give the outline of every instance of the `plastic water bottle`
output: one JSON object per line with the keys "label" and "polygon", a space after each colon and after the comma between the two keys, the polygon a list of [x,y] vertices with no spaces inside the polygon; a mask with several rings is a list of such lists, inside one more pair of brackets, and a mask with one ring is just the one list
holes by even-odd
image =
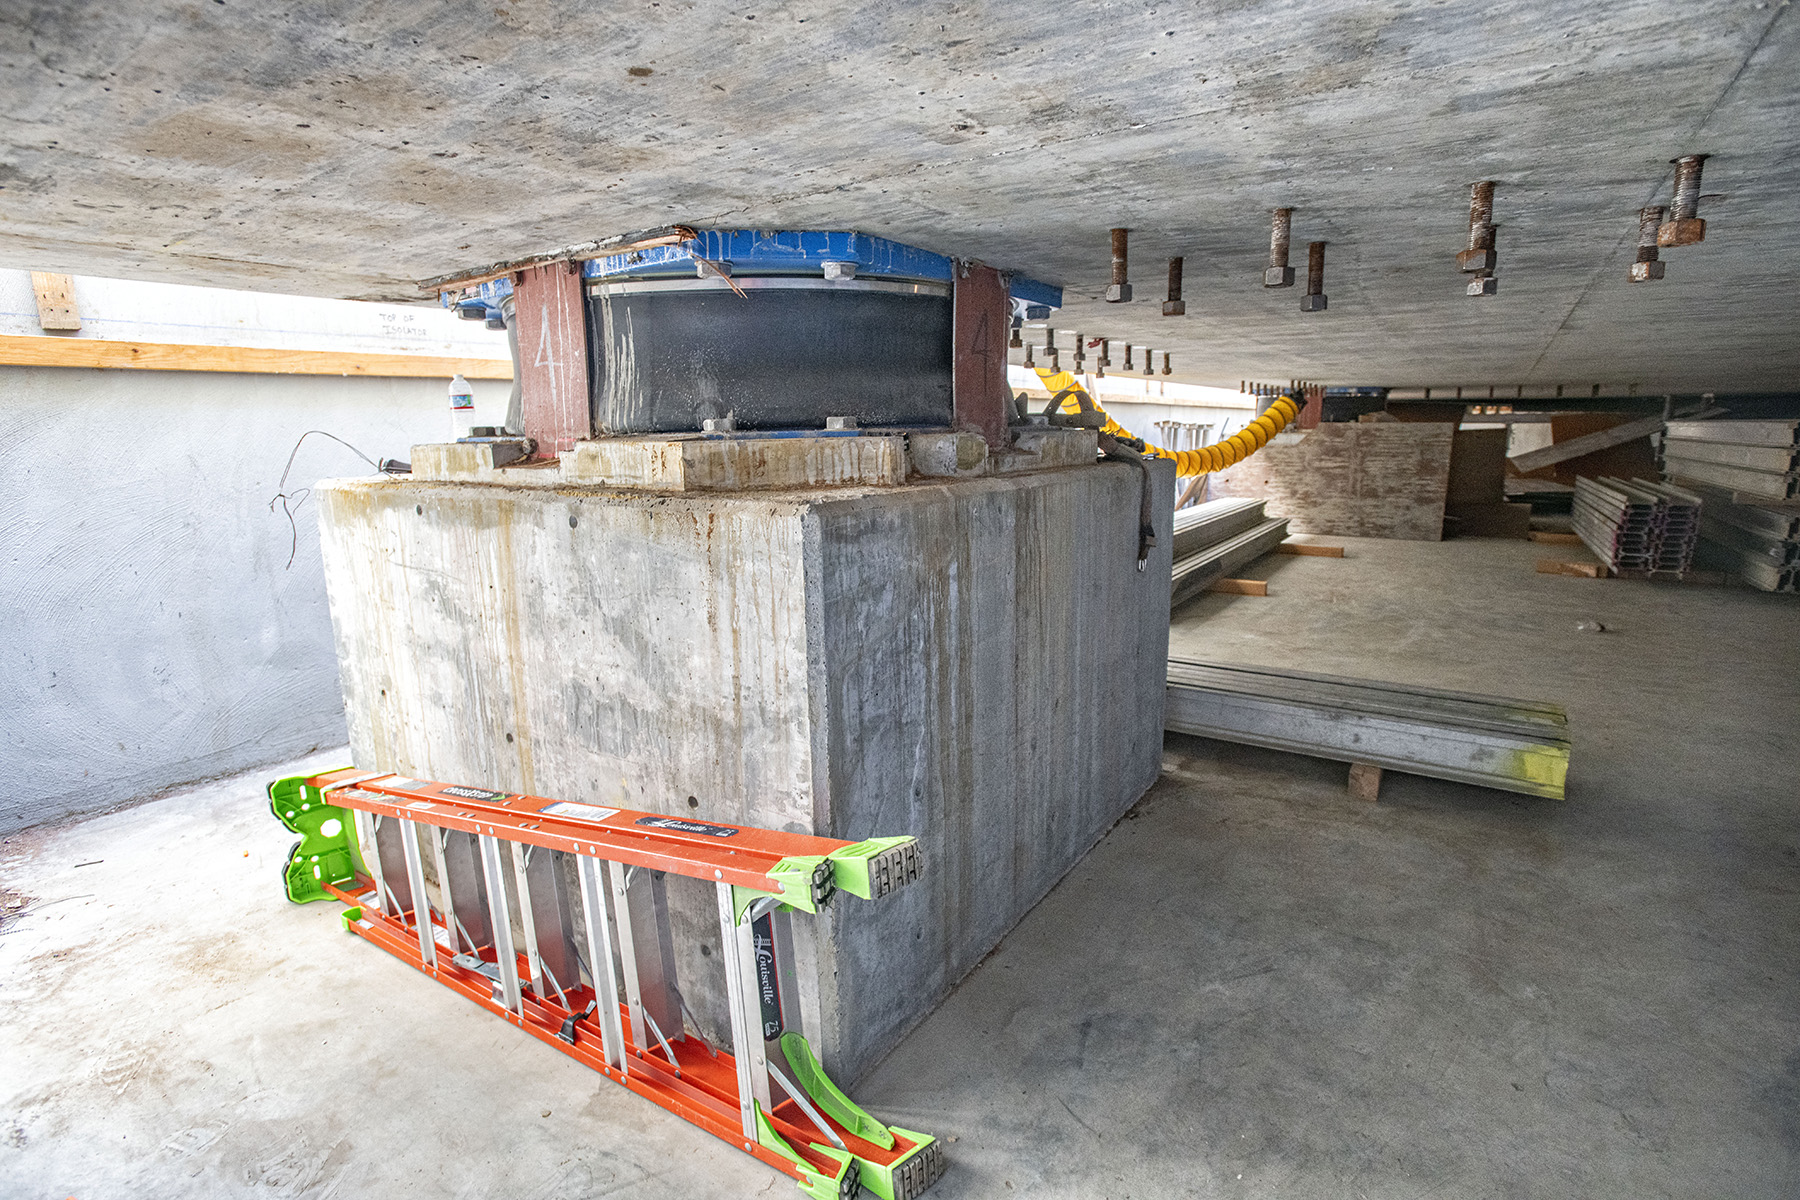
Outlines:
{"label": "plastic water bottle", "polygon": [[453,377],[448,390],[451,412],[451,441],[469,437],[474,423],[474,400],[471,386],[461,374],[457,373]]}

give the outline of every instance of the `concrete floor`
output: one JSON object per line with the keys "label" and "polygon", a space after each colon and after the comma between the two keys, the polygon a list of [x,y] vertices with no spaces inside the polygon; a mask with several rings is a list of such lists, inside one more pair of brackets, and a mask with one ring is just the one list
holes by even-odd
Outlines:
{"label": "concrete floor", "polygon": [[[1531,561],[1559,548],[1482,540],[1430,544],[1351,541],[1347,559],[1267,558],[1268,598],[1207,596],[1177,615],[1173,652],[1552,699],[1568,706],[1576,744],[1566,802],[1539,801],[1391,774],[1375,807],[1347,798],[1341,765],[1171,736],[1163,780],[855,1094],[879,1116],[954,1139],[939,1197],[1780,1197],[1800,1192],[1800,604],[1746,591],[1536,576]],[[49,1196],[712,1197],[791,1194],[786,1179],[613,1086],[339,932],[330,907],[286,905],[275,881],[288,836],[262,810],[258,784],[272,769],[71,826],[13,835],[0,849],[0,884],[33,904],[0,938],[0,1194]]]}

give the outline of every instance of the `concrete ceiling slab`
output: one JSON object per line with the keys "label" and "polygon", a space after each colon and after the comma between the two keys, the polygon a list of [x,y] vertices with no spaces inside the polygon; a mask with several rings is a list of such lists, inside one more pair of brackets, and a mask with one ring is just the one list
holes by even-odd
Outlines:
{"label": "concrete ceiling slab", "polygon": [[[1059,325],[1172,352],[1177,378],[1214,383],[1297,377],[1344,383],[1755,391],[1794,387],[1800,364],[1793,294],[1800,250],[1800,31],[1787,3],[1352,3],[1323,0],[1027,6],[963,3],[645,3],[599,6],[504,0],[482,7],[415,2],[335,5],[165,2],[0,7],[0,265],[357,297],[414,300],[416,278],[670,221],[723,227],[856,228],[1021,270],[1069,289]],[[1707,152],[1704,244],[1666,252],[1666,280],[1629,285],[1639,206],[1667,202],[1673,156]],[[1301,279],[1306,241],[1327,240],[1326,313],[1300,313],[1299,289],[1263,290],[1270,208],[1291,204]],[[1453,259],[1465,243],[1468,185],[1496,179],[1500,295],[1468,299]],[[1131,226],[1135,303],[1102,304],[1112,225]],[[1160,317],[1164,262],[1185,256],[1187,317]]]}

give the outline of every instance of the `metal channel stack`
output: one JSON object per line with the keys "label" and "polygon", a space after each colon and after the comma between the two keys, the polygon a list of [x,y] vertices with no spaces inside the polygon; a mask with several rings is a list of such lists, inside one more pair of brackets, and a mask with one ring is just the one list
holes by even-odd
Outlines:
{"label": "metal channel stack", "polygon": [[1173,524],[1173,563],[1171,587],[1171,609],[1179,606],[1231,572],[1271,551],[1287,537],[1287,518],[1265,518],[1263,499],[1225,498],[1204,503],[1176,512]]}
{"label": "metal channel stack", "polygon": [[1681,577],[1690,570],[1698,541],[1703,505],[1702,497],[1693,492],[1664,483],[1633,481],[1631,486],[1659,498],[1659,535],[1652,554],[1651,574],[1658,577]]}
{"label": "metal channel stack", "polygon": [[[272,812],[300,838],[284,865],[284,885],[291,901],[341,900],[343,926],[540,1040],[791,1176],[813,1200],[850,1200],[864,1187],[884,1200],[912,1200],[944,1173],[943,1149],[931,1136],[883,1124],[847,1098],[825,1074],[801,1029],[789,914],[819,912],[839,890],[874,900],[919,877],[916,840],[907,837],[848,842],[410,779],[381,772],[342,771],[279,780],[269,786]],[[675,971],[667,894],[673,876],[715,891],[732,1042],[727,1053],[688,1035]]]}
{"label": "metal channel stack", "polygon": [[1164,728],[1183,733],[1558,799],[1563,798],[1571,745],[1565,712],[1555,705],[1240,665],[1170,658]]}
{"label": "metal channel stack", "polygon": [[1787,502],[1800,496],[1800,420],[1729,420],[1716,419],[1701,421],[1672,421],[1667,424],[1663,448],[1665,474],[1685,486],[1702,485],[1733,494],[1732,502],[1753,504],[1759,501]]}
{"label": "metal channel stack", "polygon": [[1664,484],[1635,480],[1577,477],[1571,528],[1614,575],[1680,579],[1690,570],[1699,529],[1702,501],[1700,495]]}

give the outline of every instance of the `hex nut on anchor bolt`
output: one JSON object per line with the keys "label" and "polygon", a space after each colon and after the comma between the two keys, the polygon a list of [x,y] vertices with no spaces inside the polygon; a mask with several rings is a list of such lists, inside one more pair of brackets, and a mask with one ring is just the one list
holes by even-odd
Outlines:
{"label": "hex nut on anchor bolt", "polygon": [[1295,283],[1295,269],[1288,264],[1290,244],[1292,208],[1278,208],[1273,210],[1270,247],[1270,261],[1264,275],[1263,286],[1267,288],[1288,287]]}
{"label": "hex nut on anchor bolt", "polygon": [[1128,228],[1113,228],[1111,232],[1111,282],[1104,295],[1105,301],[1111,303],[1130,302],[1133,297],[1132,287],[1128,280]]}
{"label": "hex nut on anchor bolt", "polygon": [[1663,206],[1647,206],[1640,211],[1640,226],[1635,261],[1630,268],[1629,279],[1634,283],[1663,279],[1665,272],[1665,264],[1659,260],[1658,245],[1659,232],[1666,210]]}
{"label": "hex nut on anchor bolt", "polygon": [[1327,310],[1327,298],[1323,291],[1323,283],[1326,241],[1316,241],[1308,244],[1308,270],[1307,293],[1302,299],[1300,307],[1302,312],[1319,312]]}
{"label": "hex nut on anchor bolt", "polygon": [[1183,257],[1169,258],[1168,269],[1168,286],[1167,297],[1162,306],[1162,315],[1166,317],[1185,315],[1185,304],[1182,298]]}
{"label": "hex nut on anchor bolt", "polygon": [[1492,222],[1492,213],[1495,182],[1483,181],[1472,185],[1469,209],[1468,248],[1457,254],[1458,269],[1465,273],[1491,271],[1496,268],[1495,227]]}
{"label": "hex nut on anchor bolt", "polygon": [[1673,161],[1676,165],[1673,206],[1668,219],[1658,228],[1657,245],[1664,249],[1699,243],[1705,239],[1706,222],[1696,216],[1704,162],[1710,155],[1687,155]]}

